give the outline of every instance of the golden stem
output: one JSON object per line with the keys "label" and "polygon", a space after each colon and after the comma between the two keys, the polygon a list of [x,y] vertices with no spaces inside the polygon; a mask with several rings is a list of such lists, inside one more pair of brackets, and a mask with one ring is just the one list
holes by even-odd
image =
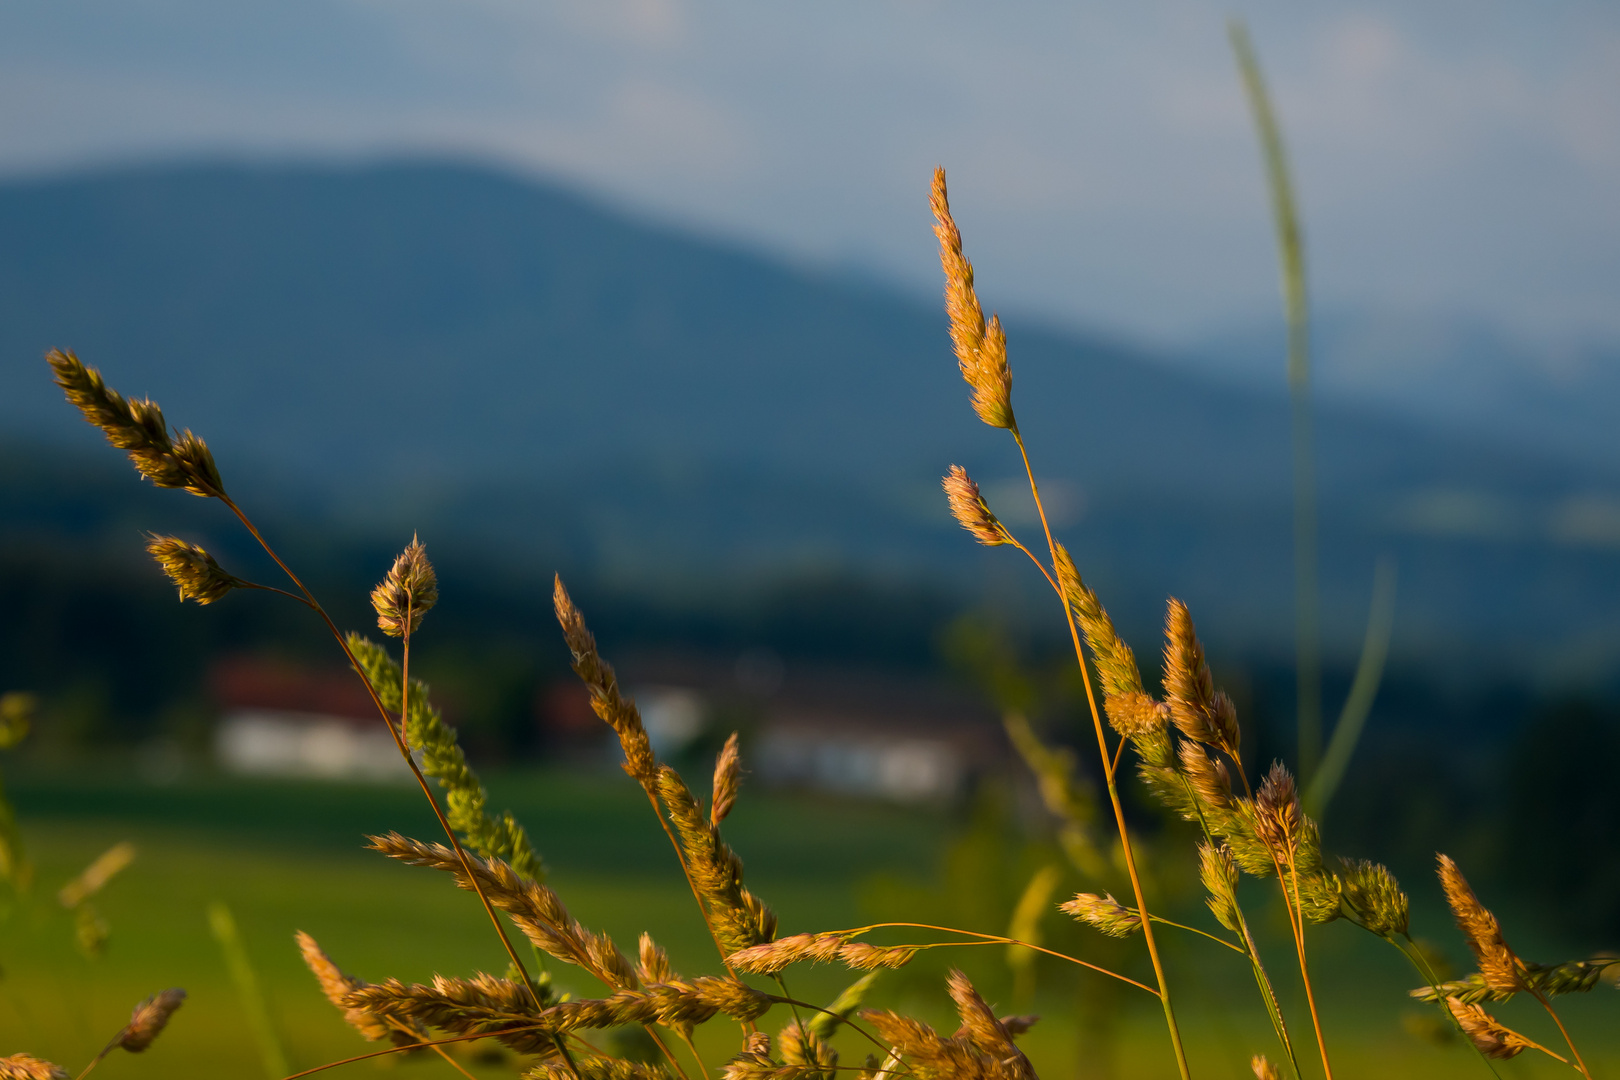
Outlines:
{"label": "golden stem", "polygon": [[[1167,982],[1145,901],[1121,801],[1118,792],[1112,760],[1072,607],[1058,590],[1085,687],[1088,705],[1093,722],[1108,791],[1134,896],[1142,923],[1144,936],[1158,985],[1158,992],[1182,1080],[1190,1080],[1190,1069],[1174,1013]],[[1011,431],[1019,449],[1055,569],[1057,563],[1055,542],[1022,437],[1015,427]]]}

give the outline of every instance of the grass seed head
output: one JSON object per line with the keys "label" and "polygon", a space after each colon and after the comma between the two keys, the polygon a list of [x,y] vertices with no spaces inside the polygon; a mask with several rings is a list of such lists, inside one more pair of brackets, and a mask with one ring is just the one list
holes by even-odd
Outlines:
{"label": "grass seed head", "polygon": [[146,549],[177,587],[182,600],[189,599],[203,605],[215,602],[231,591],[244,585],[242,580],[224,571],[210,553],[173,536],[150,535]]}
{"label": "grass seed head", "polygon": [[145,1050],[164,1029],[172,1015],[186,999],[186,993],[183,989],[171,988],[152,995],[136,1006],[129,1023],[120,1034],[118,1041],[120,1046],[128,1052],[140,1052]]}
{"label": "grass seed head", "polygon": [[1164,659],[1164,686],[1172,717],[1176,725],[1188,738],[1218,747],[1235,757],[1240,747],[1240,737],[1234,705],[1226,695],[1215,690],[1203,649],[1187,606],[1173,597],[1169,602],[1166,620]]}
{"label": "grass seed head", "polygon": [[112,846],[96,858],[76,877],[59,890],[57,898],[62,907],[70,910],[78,908],[89,898],[97,893],[111,880],[133,862],[138,852],[133,844],[126,840]]}
{"label": "grass seed head", "polygon": [[1514,992],[1525,988],[1522,962],[1505,943],[1496,917],[1480,903],[1460,870],[1449,856],[1440,853],[1437,857],[1439,878],[1458,926],[1476,957],[1480,972],[1488,986],[1495,990]]}
{"label": "grass seed head", "polygon": [[1236,933],[1240,931],[1236,891],[1239,875],[1230,848],[1225,844],[1212,844],[1205,842],[1199,846],[1201,882],[1208,893],[1207,904],[1220,923],[1227,929]]}
{"label": "grass seed head", "polygon": [[616,732],[625,756],[624,770],[650,791],[656,786],[659,765],[634,702],[621,694],[613,668],[599,654],[595,640],[558,575],[554,581],[554,604],[556,615],[571,653],[573,669],[590,692],[593,711]]}
{"label": "grass seed head", "polygon": [[717,758],[713,775],[710,820],[712,825],[717,826],[728,816],[737,799],[740,785],[741,764],[738,732],[732,732]]}
{"label": "grass seed head", "polygon": [[1300,838],[1304,817],[1295,781],[1285,766],[1279,761],[1273,763],[1255,798],[1255,831],[1260,840],[1275,852],[1285,852],[1295,847]]}
{"label": "grass seed head", "polygon": [[851,942],[840,947],[838,957],[845,965],[856,970],[874,970],[882,968],[900,968],[909,963],[919,950],[913,946],[877,946],[862,942]]}
{"label": "grass seed head", "polygon": [[159,405],[148,400],[130,400],[106,386],[99,372],[86,366],[70,351],[53,350],[46,356],[56,382],[72,405],[79,409],[85,420],[102,431],[112,446],[125,451],[139,473],[160,487],[184,489],[202,497],[222,497],[225,492],[215,462],[205,443],[188,430],[176,441],[171,435]]}
{"label": "grass seed head", "polygon": [[1112,937],[1126,937],[1142,929],[1139,911],[1122,906],[1111,894],[1100,895],[1085,893],[1077,893],[1074,898],[1059,905],[1061,910],[1080,920],[1088,923],[1101,932]]}
{"label": "grass seed head", "polygon": [[846,936],[834,933],[800,933],[742,949],[731,954],[726,961],[736,971],[759,974],[775,974],[797,962],[829,963],[839,959],[841,950],[846,943]]}
{"label": "grass seed head", "polygon": [[1012,541],[1011,535],[990,509],[976,482],[971,479],[963,468],[953,464],[942,482],[951,512],[959,524],[974,537],[979,544],[986,546],[1006,545]]}
{"label": "grass seed head", "polygon": [[1224,762],[1211,757],[1201,743],[1185,741],[1180,744],[1179,753],[1182,772],[1196,796],[1205,807],[1218,811],[1229,810],[1232,804],[1231,779]]}
{"label": "grass seed head", "polygon": [[390,637],[408,636],[415,633],[427,613],[437,602],[438,592],[435,572],[425,553],[425,546],[413,535],[413,540],[396,559],[384,580],[372,590],[371,599],[381,630]]}
{"label": "grass seed head", "polygon": [[1280,1071],[1269,1060],[1265,1055],[1257,1054],[1252,1057],[1250,1062],[1251,1068],[1257,1080],[1282,1080]]}
{"label": "grass seed head", "polygon": [[325,997],[343,1013],[344,1020],[365,1038],[372,1041],[389,1038],[397,1045],[410,1045],[420,1041],[408,1030],[401,1030],[404,1025],[397,1021],[393,1025],[373,1012],[345,1004],[349,995],[370,985],[366,981],[343,971],[310,935],[300,930],[294,934],[302,957],[317,981]]}
{"label": "grass seed head", "polygon": [[1409,931],[1409,902],[1393,875],[1382,865],[1366,860],[1344,860],[1344,871],[1340,876],[1342,898],[1355,920],[1366,929],[1382,937],[1407,936]]}
{"label": "grass seed head", "polygon": [[643,932],[639,938],[638,975],[644,983],[660,983],[669,981],[673,976],[668,956],[664,949],[656,944],[649,933]]}
{"label": "grass seed head", "polygon": [[19,1053],[0,1058],[0,1080],[69,1080],[70,1075],[65,1069],[29,1054]]}
{"label": "grass seed head", "polygon": [[1510,1059],[1527,1049],[1540,1049],[1539,1045],[1499,1023],[1478,1004],[1467,1004],[1455,997],[1447,997],[1446,1005],[1465,1035],[1485,1057],[1498,1060]]}
{"label": "grass seed head", "polygon": [[1066,604],[1073,613],[1091,651],[1105,697],[1140,693],[1143,689],[1140,674],[1131,649],[1119,637],[1110,617],[1094,591],[1085,584],[1071,555],[1062,544],[1056,544],[1054,561],[1059,588]]}
{"label": "grass seed head", "polygon": [[1017,431],[1010,400],[1011,376],[1007,362],[1005,336],[998,318],[992,317],[987,324],[975,290],[973,267],[963,252],[962,239],[950,210],[944,169],[937,168],[934,175],[930,204],[936,220],[935,232],[939,242],[941,262],[946,281],[945,294],[952,341],[962,375],[973,391],[973,408],[981,420],[990,426]]}

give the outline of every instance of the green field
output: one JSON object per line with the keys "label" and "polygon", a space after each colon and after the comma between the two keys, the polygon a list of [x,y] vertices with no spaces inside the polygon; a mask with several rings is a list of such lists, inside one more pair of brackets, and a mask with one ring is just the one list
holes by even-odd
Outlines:
{"label": "green field", "polygon": [[[505,958],[474,897],[432,872],[400,866],[360,849],[362,833],[393,828],[431,840],[433,821],[409,789],[197,779],[160,787],[89,773],[22,772],[13,766],[7,779],[39,877],[33,896],[0,924],[0,1055],[26,1049],[77,1071],[122,1024],[132,1003],[165,986],[184,986],[190,996],[169,1030],[145,1055],[116,1054],[96,1071],[104,1077],[264,1077],[266,1068],[203,912],[218,899],[234,911],[290,1063],[299,1070],[374,1049],[345,1027],[301,965],[291,937],[296,928],[312,932],[345,968],[370,980],[505,970]],[[884,896],[914,895],[942,910],[972,910],[971,849],[956,840],[966,825],[950,815],[746,792],[726,831],[748,865],[750,882],[780,913],[783,932],[856,925],[884,913]],[[551,882],[586,925],[607,929],[628,953],[644,928],[668,948],[678,969],[691,975],[719,968],[676,864],[636,787],[620,775],[584,771],[495,776],[493,803],[519,811],[551,866]],[[1471,1053],[1419,1040],[1401,1025],[1411,976],[1394,953],[1351,927],[1335,924],[1316,933],[1312,953],[1338,1076],[1484,1076],[1487,1071]],[[1078,1021],[1082,1001],[1096,1000],[1098,976],[1040,967],[1035,1010],[1046,1017],[1024,1040],[1043,1076],[1173,1076],[1153,1000],[1102,995],[1124,1009],[1108,1031]],[[1245,1078],[1247,1056],[1273,1047],[1246,968],[1210,945],[1171,939],[1167,953],[1200,1076]],[[938,977],[948,961],[964,965],[993,1001],[1009,1002],[1013,991],[1000,947],[936,953],[916,969],[884,976],[871,998],[952,1026]],[[76,952],[71,919],[53,901],[55,890],[106,847],[125,838],[139,846],[139,857],[99,898],[113,932],[105,957],[92,961]],[[1619,999],[1609,987],[1562,1004],[1596,1071],[1620,1078]],[[421,1054],[349,1064],[332,1076],[398,1069],[406,1076],[455,1076],[443,1060]],[[831,999],[850,977],[840,969],[800,968],[787,973],[793,994],[811,1002]],[[711,1067],[736,1050],[737,1027],[719,1020],[700,1030],[699,1049]],[[1556,1038],[1544,1020],[1514,1004],[1501,1015],[1551,1046]],[[1563,1069],[1524,1057],[1498,1066],[1503,1077],[1558,1076]],[[464,1050],[457,1057],[477,1076],[512,1076],[515,1060],[483,1060]],[[578,995],[594,995],[597,986],[576,969],[552,963],[556,983]],[[1104,947],[1054,916],[1049,931],[1064,948]],[[847,1032],[839,1040],[847,1062],[859,1063],[866,1050]],[[1309,1024],[1302,1006],[1287,1003],[1303,1044]],[[1286,976],[1288,953],[1271,949],[1273,973]],[[1009,883],[991,882],[984,920]],[[1446,927],[1436,912],[1424,915],[1436,937]]]}

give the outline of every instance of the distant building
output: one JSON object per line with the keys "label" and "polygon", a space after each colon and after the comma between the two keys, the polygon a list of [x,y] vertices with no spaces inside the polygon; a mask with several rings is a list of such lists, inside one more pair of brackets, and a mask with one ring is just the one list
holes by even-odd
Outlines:
{"label": "distant building", "polygon": [[219,663],[211,674],[211,688],[223,712],[215,733],[215,755],[221,767],[236,774],[367,781],[407,781],[412,777],[362,684],[353,673],[337,669],[315,671],[281,661],[252,657],[237,657]]}
{"label": "distant building", "polygon": [[[764,784],[905,803],[950,802],[965,793],[976,774],[999,763],[1006,750],[996,717],[971,694],[925,678],[845,668],[786,666],[754,649],[730,665],[709,657],[668,653],[626,656],[621,676],[640,707],[651,740],[660,754],[673,753],[704,735],[716,740],[726,732],[711,729],[738,723],[745,727],[745,769]],[[562,710],[561,704],[571,700],[561,684],[547,696],[549,725],[580,732],[579,724],[595,717]],[[604,726],[597,738],[610,739]]]}

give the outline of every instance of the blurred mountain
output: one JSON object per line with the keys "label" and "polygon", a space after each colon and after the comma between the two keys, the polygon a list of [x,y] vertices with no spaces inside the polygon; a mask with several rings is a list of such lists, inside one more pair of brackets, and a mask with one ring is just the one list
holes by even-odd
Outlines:
{"label": "blurred mountain", "polygon": [[[408,160],[362,166],[174,164],[0,184],[0,427],[33,447],[89,448],[99,439],[61,404],[38,357],[49,347],[71,347],[123,391],[160,400],[171,422],[206,436],[232,484],[274,490],[282,513],[397,534],[419,527],[543,580],[553,565],[585,566],[622,586],[718,604],[725,589],[787,573],[848,572],[931,581],[952,573],[963,596],[985,588],[1012,604],[1026,575],[998,552],[980,552],[949,523],[937,483],[952,461],[969,466],[1010,523],[1036,528],[1010,440],[974,421],[939,311],[865,281],[805,268],[648,221],[551,184],[471,166]],[[1010,332],[1017,412],[1067,538],[1126,626],[1151,634],[1166,592],[1184,596],[1230,645],[1286,653],[1291,624],[1288,417],[1280,392],[1195,373],[1118,343],[1015,320]],[[1481,641],[1555,664],[1615,664],[1611,597],[1620,596],[1620,474],[1577,456],[1434,427],[1390,410],[1330,402],[1318,411],[1326,603],[1331,641],[1354,649],[1376,554],[1392,550],[1402,559],[1401,644]],[[916,243],[933,244],[920,197]]]}
{"label": "blurred mountain", "polygon": [[[1313,384],[1320,401],[1380,410],[1465,434],[1480,435],[1536,453],[1552,452],[1601,466],[1620,464],[1620,344],[1595,342],[1536,342],[1477,317],[1439,311],[1344,309],[1319,314],[1313,325]],[[1281,378],[1286,344],[1279,321],[1231,327],[1188,345],[1179,360],[1193,370],[1256,387],[1274,387]]]}

